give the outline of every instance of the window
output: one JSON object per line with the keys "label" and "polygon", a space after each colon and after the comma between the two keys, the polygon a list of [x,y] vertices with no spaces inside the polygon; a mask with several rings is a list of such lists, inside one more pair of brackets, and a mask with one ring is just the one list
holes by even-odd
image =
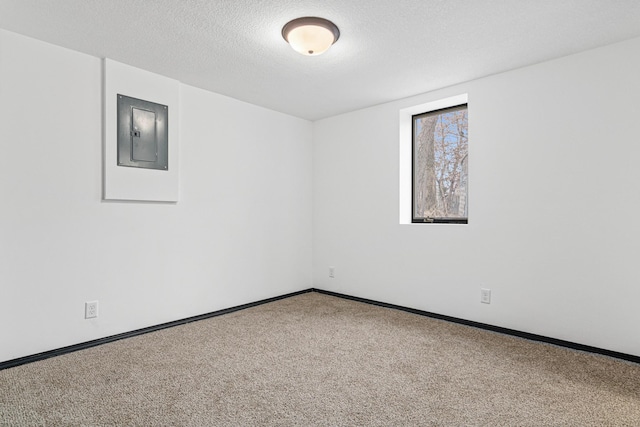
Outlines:
{"label": "window", "polygon": [[412,116],[412,223],[468,223],[468,147],[467,104],[463,104],[438,110],[426,112]]}

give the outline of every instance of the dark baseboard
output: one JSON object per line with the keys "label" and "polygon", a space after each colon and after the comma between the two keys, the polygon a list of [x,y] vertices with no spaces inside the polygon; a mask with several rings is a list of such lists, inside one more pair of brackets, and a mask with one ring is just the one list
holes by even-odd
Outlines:
{"label": "dark baseboard", "polygon": [[449,316],[405,307],[367,299],[319,289],[313,287],[312,291],[341,298],[369,304],[387,308],[399,310],[419,315],[451,322],[482,329],[518,337],[534,341],[542,342],[585,352],[589,352],[640,364],[640,357],[614,351],[599,348],[544,336],[477,322]]}
{"label": "dark baseboard", "polygon": [[270,298],[225,309],[213,312],[182,319],[123,333],[102,338],[65,347],[40,353],[6,361],[0,363],[0,370],[6,369],[29,363],[46,359],[116,341],[188,323],[206,319],[226,314],[253,307],[302,294],[312,292],[312,288]]}
{"label": "dark baseboard", "polygon": [[425,311],[372,300],[320,289],[312,288],[308,289],[266,299],[196,316],[165,323],[98,339],[61,348],[19,358],[0,363],[0,370],[6,369],[93,347],[123,339],[132,337],[188,323],[231,313],[248,308],[284,299],[305,293],[314,292],[359,302],[402,311],[482,329],[514,336],[534,341],[538,341],[576,350],[598,354],[640,364],[640,357],[613,351],[520,331]]}

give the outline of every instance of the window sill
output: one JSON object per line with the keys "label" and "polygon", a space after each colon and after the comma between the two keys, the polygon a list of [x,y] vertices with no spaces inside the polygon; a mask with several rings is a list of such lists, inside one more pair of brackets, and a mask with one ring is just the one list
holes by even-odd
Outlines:
{"label": "window sill", "polygon": [[468,224],[468,218],[419,218],[417,219],[412,219],[412,224]]}

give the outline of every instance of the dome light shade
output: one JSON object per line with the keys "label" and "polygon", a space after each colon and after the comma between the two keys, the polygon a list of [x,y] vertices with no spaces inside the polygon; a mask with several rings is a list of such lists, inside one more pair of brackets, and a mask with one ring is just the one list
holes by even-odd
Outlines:
{"label": "dome light shade", "polygon": [[289,22],[282,28],[282,36],[292,47],[296,51],[304,55],[311,56],[319,55],[328,50],[330,46],[338,40],[340,33],[336,25],[326,19],[315,17],[302,17]]}

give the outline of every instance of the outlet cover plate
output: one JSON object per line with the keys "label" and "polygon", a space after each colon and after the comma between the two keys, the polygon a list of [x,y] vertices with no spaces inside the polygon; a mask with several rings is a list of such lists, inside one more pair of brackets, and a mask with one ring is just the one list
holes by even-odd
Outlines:
{"label": "outlet cover plate", "polygon": [[481,303],[488,304],[492,303],[491,302],[491,289],[481,288]]}
{"label": "outlet cover plate", "polygon": [[89,302],[85,302],[85,319],[96,318],[98,317],[98,301],[87,301]]}

